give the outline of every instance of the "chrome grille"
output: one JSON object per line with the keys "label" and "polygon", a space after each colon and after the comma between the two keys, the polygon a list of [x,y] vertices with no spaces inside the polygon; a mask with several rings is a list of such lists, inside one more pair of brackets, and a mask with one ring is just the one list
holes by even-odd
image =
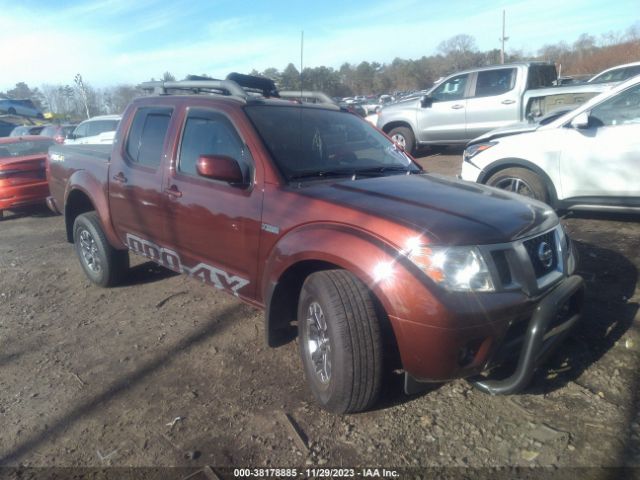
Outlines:
{"label": "chrome grille", "polygon": [[[553,231],[551,231],[529,240],[523,242],[535,272],[536,278],[539,278],[553,271],[557,270],[558,264],[558,255],[555,235]],[[545,263],[542,258],[543,256],[542,252],[543,248],[546,252],[550,252],[551,258]]]}

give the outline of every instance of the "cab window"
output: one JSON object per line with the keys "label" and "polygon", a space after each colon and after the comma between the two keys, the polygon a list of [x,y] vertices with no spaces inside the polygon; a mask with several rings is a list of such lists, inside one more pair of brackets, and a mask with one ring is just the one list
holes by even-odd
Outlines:
{"label": "cab window", "polygon": [[196,167],[199,156],[205,154],[227,156],[236,160],[239,164],[245,179],[249,179],[252,166],[250,154],[231,122],[222,114],[204,110],[191,110],[188,115],[185,124],[181,144],[178,165],[178,171],[184,174],[198,176]]}
{"label": "cab window", "polygon": [[145,166],[155,168],[160,164],[164,144],[164,140],[167,132],[172,111],[170,108],[146,107],[138,109],[134,117],[129,133],[126,145],[126,152],[128,159],[131,163]]}
{"label": "cab window", "polygon": [[468,74],[464,74],[449,79],[445,81],[434,90],[431,94],[434,102],[438,102],[458,100],[464,98],[468,78]]}
{"label": "cab window", "polygon": [[496,96],[507,92],[513,89],[515,85],[516,75],[516,68],[505,68],[501,69],[482,71],[478,72],[476,82],[475,97]]}

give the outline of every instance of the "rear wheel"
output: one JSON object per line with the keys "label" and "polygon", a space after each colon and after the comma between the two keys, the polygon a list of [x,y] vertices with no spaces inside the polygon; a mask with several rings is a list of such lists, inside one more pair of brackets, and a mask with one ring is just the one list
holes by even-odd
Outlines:
{"label": "rear wheel", "polygon": [[11,106],[8,110],[8,114],[15,115],[16,113],[16,109],[12,107]]}
{"label": "rear wheel", "polygon": [[129,258],[128,251],[114,249],[108,242],[102,228],[96,212],[88,212],[77,217],[74,222],[73,235],[75,247],[81,264],[88,278],[94,283],[103,287],[110,287],[118,284],[125,275],[129,267]]}
{"label": "rear wheel", "polygon": [[388,135],[393,141],[404,149],[409,153],[414,154],[416,150],[415,137],[411,129],[407,127],[396,127],[389,131]]}
{"label": "rear wheel", "polygon": [[524,168],[515,167],[511,168],[507,168],[496,173],[489,178],[486,184],[491,186],[523,195],[546,203],[550,203],[550,196],[544,181],[541,177],[532,171]]}
{"label": "rear wheel", "polygon": [[368,288],[352,274],[344,270],[326,270],[309,275],[303,286],[298,305],[298,324],[300,349],[307,382],[317,402],[326,410],[337,413],[348,413],[366,410],[376,403],[379,398],[382,380],[382,347],[379,319],[375,310],[372,295]]}

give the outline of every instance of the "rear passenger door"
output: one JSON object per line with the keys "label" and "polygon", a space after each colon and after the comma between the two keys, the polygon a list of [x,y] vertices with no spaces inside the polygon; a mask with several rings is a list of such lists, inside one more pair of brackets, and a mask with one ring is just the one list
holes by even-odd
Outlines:
{"label": "rear passenger door", "polygon": [[162,168],[163,154],[166,150],[168,128],[172,114],[172,107],[140,107],[135,111],[127,137],[123,141],[120,158],[113,158],[109,171],[109,192],[110,212],[114,228],[123,241],[129,245],[131,236],[160,243],[164,242],[166,197],[162,190],[164,168]]}
{"label": "rear passenger door", "polygon": [[[167,222],[167,234],[168,246],[179,254],[184,271],[210,285],[244,297],[253,297],[256,286],[254,282],[256,275],[263,193],[260,188],[254,188],[255,165],[251,154],[232,118],[223,111],[210,108],[188,108],[186,113],[175,162],[165,181],[165,188],[168,193]],[[245,179],[244,185],[236,185],[203,177],[197,173],[196,166],[199,156],[204,154],[227,156],[237,160]]]}
{"label": "rear passenger door", "polygon": [[470,97],[467,101],[466,130],[468,139],[472,139],[493,129],[505,126],[520,121],[520,98],[516,86],[518,69],[514,67],[480,71],[475,74]]}

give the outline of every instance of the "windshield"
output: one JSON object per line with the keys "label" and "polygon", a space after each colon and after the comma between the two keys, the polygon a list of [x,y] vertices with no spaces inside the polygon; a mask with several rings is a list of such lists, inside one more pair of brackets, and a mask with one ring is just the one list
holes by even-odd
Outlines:
{"label": "windshield", "polygon": [[336,176],[365,176],[420,172],[421,170],[407,155],[385,136],[367,123],[351,113],[321,109],[306,108],[298,106],[254,105],[246,107],[246,111],[266,145],[278,167],[287,180]]}
{"label": "windshield", "polygon": [[0,159],[41,154],[46,154],[50,145],[51,146],[55,143],[51,140],[46,139],[42,141],[25,141],[21,142],[0,144]]}

